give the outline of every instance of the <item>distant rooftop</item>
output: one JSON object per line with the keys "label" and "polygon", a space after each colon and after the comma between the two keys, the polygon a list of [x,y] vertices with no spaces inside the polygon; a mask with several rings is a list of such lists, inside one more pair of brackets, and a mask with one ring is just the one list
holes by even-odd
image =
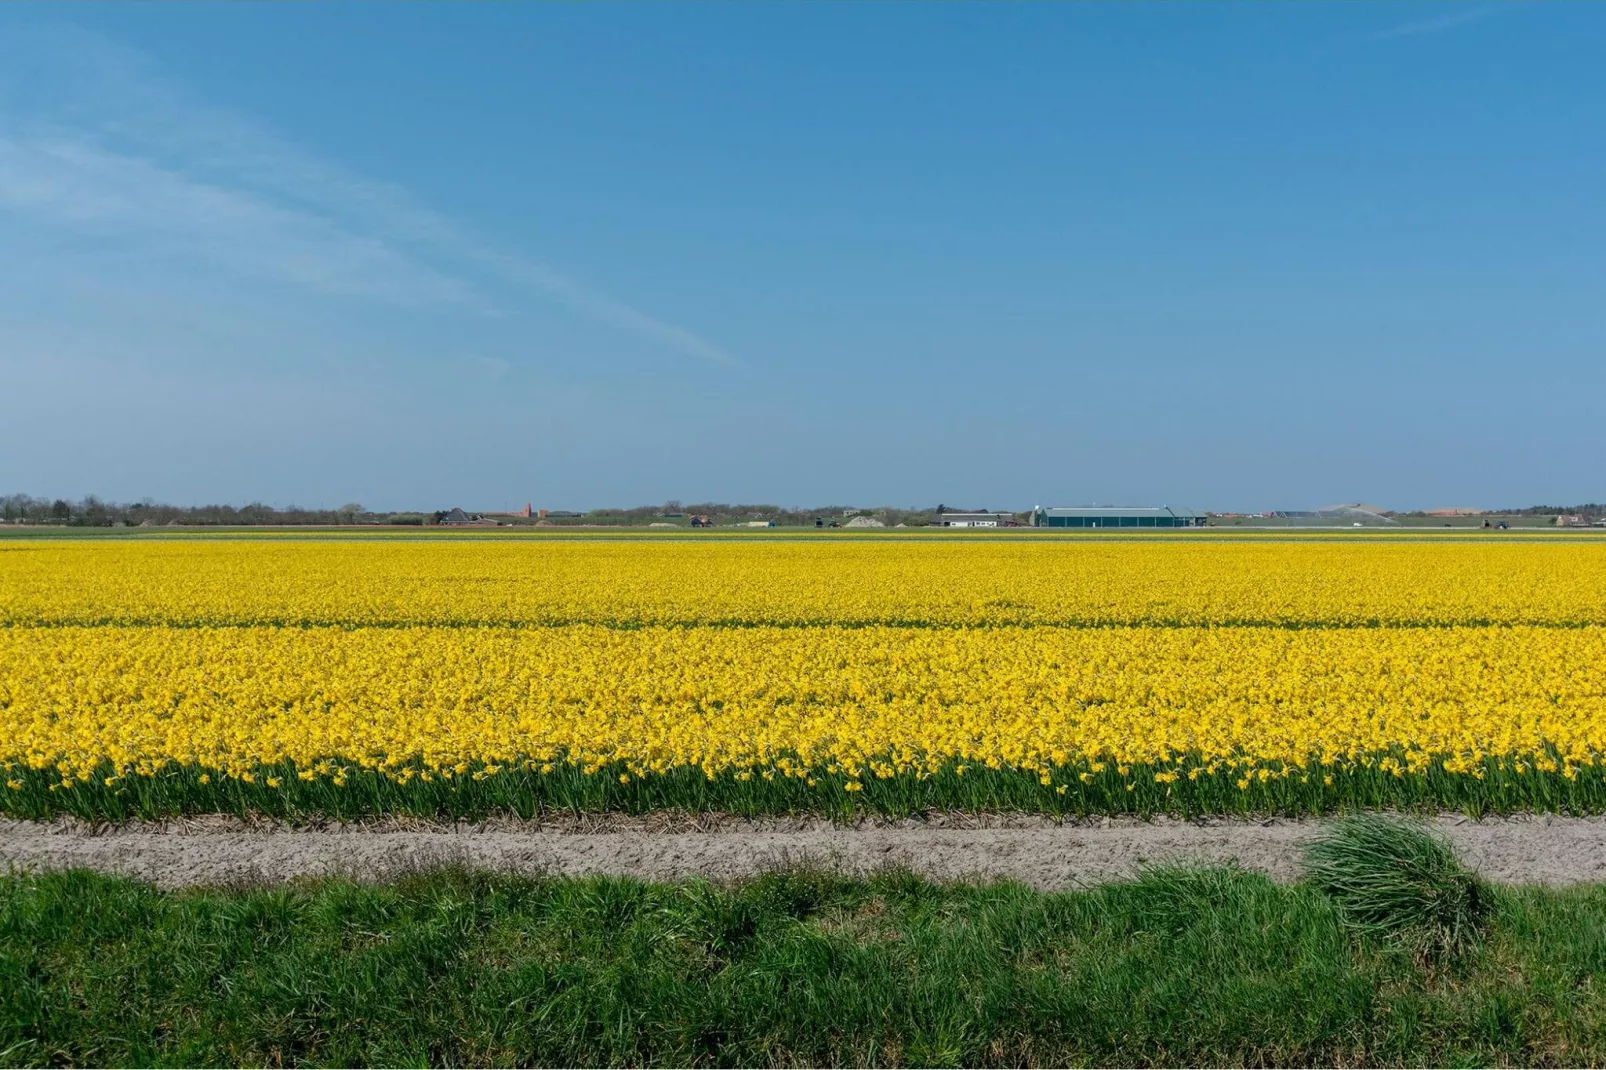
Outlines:
{"label": "distant rooftop", "polygon": [[1173,517],[1177,516],[1200,517],[1206,515],[1194,510],[1169,507],[1104,506],[1042,507],[1038,511],[1047,515],[1064,517],[1079,516],[1148,516],[1157,517],[1164,516]]}

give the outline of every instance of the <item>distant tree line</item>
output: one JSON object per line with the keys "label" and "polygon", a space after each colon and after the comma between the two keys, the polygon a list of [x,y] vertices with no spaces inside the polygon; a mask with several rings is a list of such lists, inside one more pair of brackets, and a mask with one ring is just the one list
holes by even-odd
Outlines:
{"label": "distant tree line", "polygon": [[[307,509],[292,505],[280,508],[258,502],[237,506],[222,504],[175,506],[146,499],[132,503],[110,502],[91,495],[77,500],[38,498],[23,494],[0,496],[0,520],[9,523],[61,525],[80,527],[189,525],[200,526],[347,525],[365,524],[434,525],[448,515],[446,510],[410,512],[373,512],[354,502],[335,509]],[[693,516],[705,516],[717,523],[768,521],[780,526],[813,526],[815,519],[843,521],[857,516],[872,517],[891,527],[902,524],[913,527],[930,525],[943,512],[988,510],[961,510],[942,504],[930,508],[823,506],[807,508],[774,505],[670,500],[659,505],[595,509],[590,511],[524,519],[505,513],[489,514],[503,524],[604,525],[643,525],[659,521],[682,522]]]}
{"label": "distant tree line", "polygon": [[175,506],[146,499],[135,503],[110,502],[91,495],[78,500],[38,498],[23,494],[0,496],[0,519],[8,523],[49,524],[82,527],[188,525],[225,526],[391,524],[423,524],[423,514],[369,512],[357,503],[349,503],[336,509],[307,509],[292,505],[280,508],[254,501],[243,506],[221,505]]}
{"label": "distant tree line", "polygon": [[[1574,505],[1536,505],[1524,508],[1506,508],[1486,510],[1479,515],[1502,516],[1536,516],[1581,515],[1591,517],[1606,516],[1606,504],[1593,503]],[[1418,517],[1436,515],[1422,510],[1394,511],[1388,515]]]}
{"label": "distant tree line", "polygon": [[1499,510],[1498,512],[1514,515],[1538,516],[1563,515],[1606,516],[1606,504],[1596,503],[1584,503],[1584,504],[1560,506],[1541,505],[1518,509]]}

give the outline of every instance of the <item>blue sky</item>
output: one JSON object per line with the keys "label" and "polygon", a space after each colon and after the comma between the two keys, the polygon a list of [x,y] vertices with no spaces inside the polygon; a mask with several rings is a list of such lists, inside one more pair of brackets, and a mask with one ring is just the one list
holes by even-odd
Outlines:
{"label": "blue sky", "polygon": [[669,499],[1006,507],[1088,502],[1292,509],[1360,499],[1396,508],[1602,500],[1606,433],[1606,8],[1582,5],[1180,4],[727,4],[0,6],[0,491],[204,502],[583,508]]}

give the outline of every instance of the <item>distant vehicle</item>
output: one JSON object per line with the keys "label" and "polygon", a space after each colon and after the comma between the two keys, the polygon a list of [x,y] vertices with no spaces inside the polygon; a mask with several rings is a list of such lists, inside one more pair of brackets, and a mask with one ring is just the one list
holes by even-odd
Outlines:
{"label": "distant vehicle", "polygon": [[1497,528],[1501,530],[1505,530],[1509,529],[1509,523],[1505,520],[1500,520],[1497,525]]}

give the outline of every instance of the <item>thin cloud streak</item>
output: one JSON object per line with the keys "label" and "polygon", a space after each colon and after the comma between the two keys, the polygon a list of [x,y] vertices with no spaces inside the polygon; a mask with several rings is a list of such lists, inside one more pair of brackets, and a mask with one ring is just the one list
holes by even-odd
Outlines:
{"label": "thin cloud streak", "polygon": [[117,241],[137,238],[148,257],[199,257],[210,264],[336,296],[360,297],[400,304],[466,302],[471,294],[461,283],[374,238],[352,233],[320,215],[276,204],[249,192],[197,181],[145,159],[117,153],[65,132],[36,138],[0,136],[0,208],[12,208],[35,224],[50,221],[89,229]]}
{"label": "thin cloud streak", "polygon": [[153,236],[247,270],[331,294],[405,303],[428,301],[496,310],[496,288],[543,298],[590,319],[711,364],[736,365],[736,358],[699,335],[520,253],[494,248],[466,232],[447,215],[422,206],[401,187],[368,179],[312,155],[240,115],[192,100],[136,52],[74,28],[57,28],[0,49],[11,77],[0,76],[0,206],[81,226],[142,227]]}
{"label": "thin cloud streak", "polygon": [[1389,39],[1411,36],[1436,34],[1489,19],[1501,13],[1501,7],[1494,5],[1481,5],[1432,18],[1410,21],[1379,33],[1378,38]]}

